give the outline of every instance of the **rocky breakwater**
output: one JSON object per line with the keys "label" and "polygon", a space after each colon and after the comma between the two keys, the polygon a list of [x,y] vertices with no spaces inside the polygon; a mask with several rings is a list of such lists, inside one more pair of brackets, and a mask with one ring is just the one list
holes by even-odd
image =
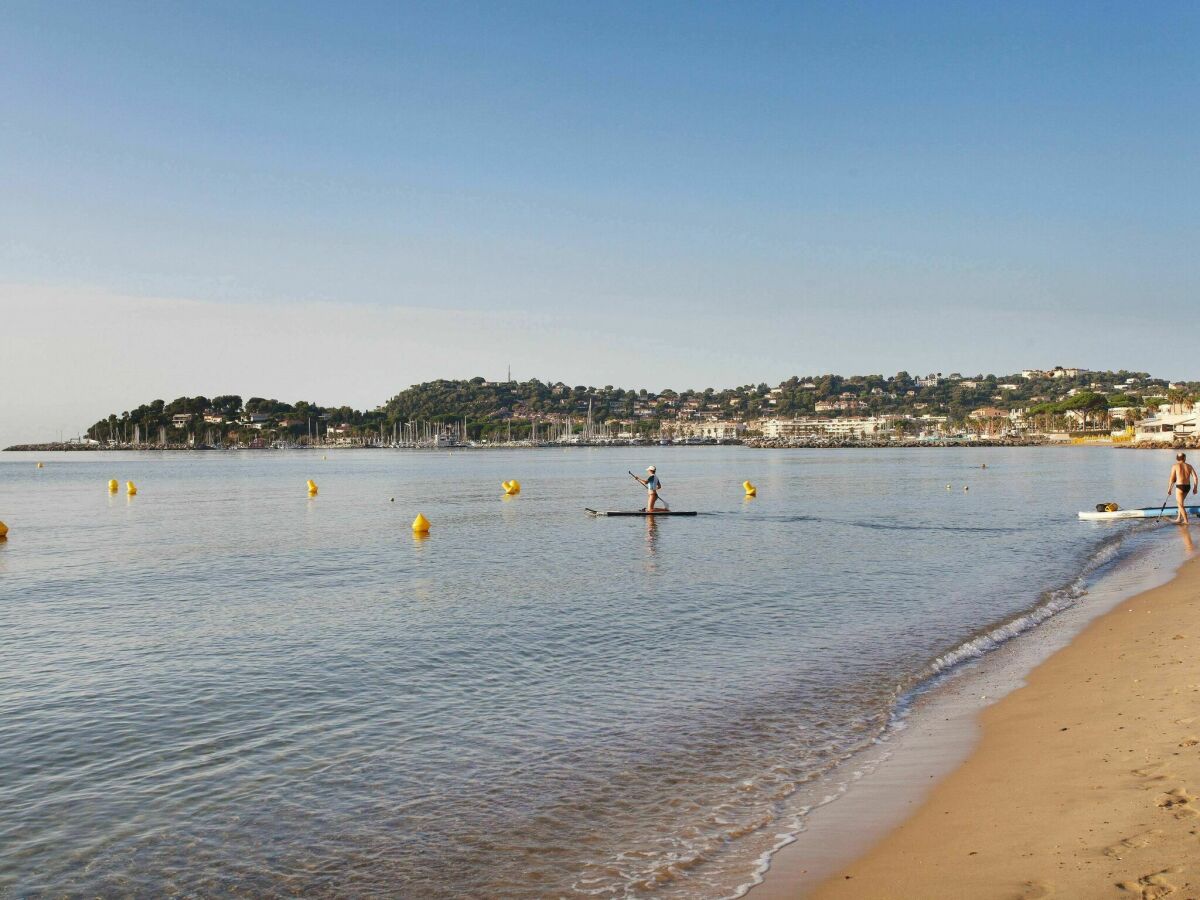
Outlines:
{"label": "rocky breakwater", "polygon": [[825,448],[887,448],[906,447],[919,448],[1040,446],[1048,442],[1042,437],[1010,438],[990,438],[931,441],[909,440],[879,440],[819,437],[797,437],[793,438],[751,438],[744,441],[746,446],[760,449]]}
{"label": "rocky breakwater", "polygon": [[1153,441],[1147,440],[1131,441],[1114,445],[1125,449],[1146,450],[1200,450],[1200,435],[1188,435],[1186,436],[1178,436],[1172,441]]}

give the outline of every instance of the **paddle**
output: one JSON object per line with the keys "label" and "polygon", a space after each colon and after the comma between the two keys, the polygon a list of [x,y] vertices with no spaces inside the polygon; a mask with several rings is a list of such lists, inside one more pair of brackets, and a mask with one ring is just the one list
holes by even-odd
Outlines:
{"label": "paddle", "polygon": [[[1167,503],[1171,501],[1172,489],[1169,487],[1166,499],[1160,508],[1159,518],[1163,516]],[[1185,497],[1185,503],[1186,501],[1186,495]]]}
{"label": "paddle", "polygon": [[[664,511],[669,511],[669,505],[665,499],[661,497],[661,494],[658,494],[658,499],[662,501]],[[644,485],[643,481],[636,476],[632,471],[627,470],[631,477],[640,484]],[[646,511],[651,513],[651,511],[647,506]]]}

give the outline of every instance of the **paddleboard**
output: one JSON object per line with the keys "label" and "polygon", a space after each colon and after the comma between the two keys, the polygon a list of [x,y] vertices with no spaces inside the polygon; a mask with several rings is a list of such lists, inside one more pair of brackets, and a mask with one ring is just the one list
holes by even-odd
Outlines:
{"label": "paddleboard", "polygon": [[697,511],[684,511],[656,510],[653,512],[648,512],[643,510],[633,511],[600,511],[589,508],[585,508],[587,512],[593,515],[613,517],[628,516],[637,516],[641,517],[652,516],[697,516]]}
{"label": "paddleboard", "polygon": [[[1173,517],[1178,514],[1177,507],[1174,503],[1169,503],[1165,508],[1157,507],[1119,510],[1112,512],[1082,511],[1077,514],[1080,520],[1108,520],[1142,518]],[[1200,506],[1185,506],[1189,516],[1195,516],[1200,515]]]}

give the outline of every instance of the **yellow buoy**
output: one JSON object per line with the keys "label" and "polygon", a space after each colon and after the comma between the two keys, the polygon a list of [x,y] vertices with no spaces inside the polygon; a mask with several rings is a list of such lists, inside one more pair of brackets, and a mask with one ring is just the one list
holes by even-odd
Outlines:
{"label": "yellow buoy", "polygon": [[8,532],[8,526],[4,522],[0,521],[0,540],[5,540]]}
{"label": "yellow buoy", "polygon": [[126,481],[126,490],[128,495],[132,496],[137,494],[138,490],[135,484],[131,481]]}
{"label": "yellow buoy", "polygon": [[419,513],[412,523],[412,531],[417,534],[424,534],[429,532],[430,528],[430,523],[424,515]]}
{"label": "yellow buoy", "polygon": [[519,482],[514,479],[509,481],[502,482],[502,487],[507,495],[511,496],[520,493],[521,487]]}
{"label": "yellow buoy", "polygon": [[119,488],[119,482],[115,479],[110,479],[108,482],[108,489],[109,493],[116,493]]}
{"label": "yellow buoy", "polygon": [[36,464],[36,468],[41,469],[43,468],[43,463],[39,462]]}
{"label": "yellow buoy", "polygon": [[757,494],[757,487],[747,480],[743,482],[743,487],[745,491],[745,495],[748,497],[755,497]]}
{"label": "yellow buoy", "polygon": [[310,496],[316,495],[318,492],[318,487],[313,480],[309,479],[307,482],[307,491]]}

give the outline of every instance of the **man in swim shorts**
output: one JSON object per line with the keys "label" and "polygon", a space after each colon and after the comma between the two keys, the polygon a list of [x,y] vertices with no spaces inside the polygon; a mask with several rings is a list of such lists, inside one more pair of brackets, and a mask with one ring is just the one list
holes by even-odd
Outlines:
{"label": "man in swim shorts", "polygon": [[1180,451],[1176,456],[1176,461],[1171,470],[1168,493],[1174,492],[1177,502],[1178,514],[1173,523],[1178,524],[1189,524],[1185,503],[1189,493],[1195,494],[1200,486],[1200,477],[1193,466],[1186,462],[1186,454]]}
{"label": "man in swim shorts", "polygon": [[[647,475],[646,479],[636,479],[648,489],[648,500],[644,511],[651,512],[655,511],[655,505],[658,501],[658,491],[662,485],[661,480],[656,476],[656,467],[652,465],[647,468]],[[663,511],[669,510],[664,500],[663,505]]]}

